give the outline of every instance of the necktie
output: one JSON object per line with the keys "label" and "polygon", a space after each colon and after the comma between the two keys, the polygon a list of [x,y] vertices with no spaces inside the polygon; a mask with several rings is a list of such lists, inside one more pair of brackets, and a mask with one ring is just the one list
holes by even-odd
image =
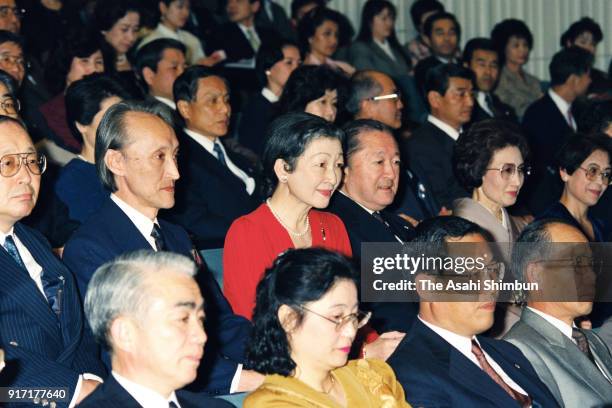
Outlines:
{"label": "necktie", "polygon": [[154,223],[154,225],[150,235],[154,238],[155,242],[156,250],[158,251],[162,251],[166,248],[165,247],[163,236],[161,229],[157,223]]}
{"label": "necktie", "polygon": [[487,361],[483,351],[475,340],[472,340],[472,352],[477,359],[483,371],[495,382],[515,400],[519,403],[521,407],[526,408],[531,405],[531,398],[527,395],[522,394],[516,391],[506,384],[500,376],[495,371]]}
{"label": "necktie", "polygon": [[254,31],[253,27],[249,28],[248,27],[246,31],[247,35],[247,38],[254,52],[257,53],[258,50],[260,46],[260,42],[257,37]]}
{"label": "necktie", "polygon": [[389,222],[388,223],[379,211],[376,211],[372,213],[373,217],[384,225],[385,225],[388,230],[397,238],[403,243],[403,242],[407,241],[405,231],[398,231],[396,227],[395,229]]}
{"label": "necktie", "polygon": [[218,141],[214,143],[213,151],[216,155],[219,161],[223,166],[227,167],[227,163],[222,149]]}
{"label": "necktie", "polygon": [[576,342],[578,349],[589,358],[590,361],[594,363],[594,358],[590,350],[588,340],[585,335],[583,331],[578,328],[572,328],[572,337]]}
{"label": "necktie", "polygon": [[496,116],[495,113],[492,96],[488,93],[486,93],[485,96],[485,101],[489,110],[493,115],[494,118]]}
{"label": "necktie", "polygon": [[175,402],[173,401],[169,401],[168,407],[171,408],[179,408]]}
{"label": "necktie", "polygon": [[[59,316],[61,309],[61,302],[62,280],[56,280],[50,277],[44,271],[41,275],[41,280],[45,296],[51,308],[56,315]],[[20,255],[12,236],[8,235],[5,240],[4,247],[9,254],[15,261],[19,267],[20,267],[30,276]]]}
{"label": "necktie", "polygon": [[569,125],[572,129],[576,130],[576,128],[572,113],[571,106],[568,108],[567,115],[567,120]]}

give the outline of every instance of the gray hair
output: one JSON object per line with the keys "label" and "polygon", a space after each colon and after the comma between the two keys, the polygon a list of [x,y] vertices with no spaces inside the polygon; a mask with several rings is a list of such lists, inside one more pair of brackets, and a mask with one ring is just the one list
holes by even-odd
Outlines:
{"label": "gray hair", "polygon": [[382,87],[372,76],[373,73],[378,71],[366,70],[358,71],[351,77],[349,88],[349,94],[345,108],[354,118],[361,110],[360,106],[362,101],[377,95],[382,91]]}
{"label": "gray hair", "polygon": [[168,270],[192,277],[196,274],[196,264],[186,256],[168,252],[157,252],[149,250],[140,250],[124,254],[98,268],[89,283],[84,302],[85,314],[96,340],[108,349],[112,351],[112,343],[109,330],[114,319],[121,315],[131,316],[138,320],[146,316],[151,294],[146,290],[149,277],[156,273],[168,273]]}
{"label": "gray hair", "polygon": [[104,187],[112,192],[117,192],[117,186],[113,174],[107,167],[104,159],[108,150],[120,150],[131,143],[129,136],[129,130],[126,126],[125,119],[127,114],[131,112],[136,112],[147,113],[158,117],[174,129],[175,125],[174,118],[174,114],[169,107],[159,101],[123,101],[111,106],[104,115],[97,129],[95,147],[95,161],[98,176]]}

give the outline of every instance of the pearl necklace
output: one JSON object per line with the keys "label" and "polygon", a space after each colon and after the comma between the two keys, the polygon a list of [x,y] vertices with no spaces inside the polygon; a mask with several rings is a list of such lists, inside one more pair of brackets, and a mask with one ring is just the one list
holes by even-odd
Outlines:
{"label": "pearl necklace", "polygon": [[308,215],[306,218],[306,226],[303,232],[295,232],[284,223],[276,213],[272,207],[270,201],[271,200],[267,198],[266,203],[272,214],[275,218],[287,231],[290,235],[297,237],[301,237],[305,235],[310,229],[310,225]]}

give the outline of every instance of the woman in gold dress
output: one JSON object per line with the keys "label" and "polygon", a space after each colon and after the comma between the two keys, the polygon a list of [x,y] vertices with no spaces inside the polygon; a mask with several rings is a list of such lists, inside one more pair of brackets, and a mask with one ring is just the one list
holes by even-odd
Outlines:
{"label": "woman in gold dress", "polygon": [[264,383],[245,400],[244,408],[301,407],[382,407],[386,408],[409,407],[405,399],[403,390],[391,368],[383,360],[363,359],[346,362],[358,329],[366,324],[370,316],[358,310],[356,274],[349,261],[341,255],[324,249],[307,248],[288,251],[280,255],[258,285],[255,311],[253,316],[254,330],[247,352],[247,367],[266,374]]}

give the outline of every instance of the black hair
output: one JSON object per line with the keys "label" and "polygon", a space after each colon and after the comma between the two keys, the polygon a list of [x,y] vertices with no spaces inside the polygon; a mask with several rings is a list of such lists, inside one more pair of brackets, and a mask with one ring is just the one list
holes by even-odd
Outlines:
{"label": "black hair", "polygon": [[316,7],[325,7],[326,1],[324,0],[292,0],[290,7],[291,11],[291,18],[295,20],[297,20],[297,15],[300,9],[305,6],[309,4],[316,4]]}
{"label": "black hair", "polygon": [[72,135],[79,141],[82,142],[82,136],[76,126],[76,122],[82,125],[90,125],[94,117],[100,110],[100,106],[103,101],[110,97],[116,96],[122,99],[129,99],[130,95],[120,84],[111,77],[105,74],[92,74],[72,83],[67,89],[65,95],[66,119]]}
{"label": "black hair", "polygon": [[301,51],[305,56],[310,50],[309,39],[314,35],[318,27],[319,27],[326,21],[331,21],[335,23],[340,31],[340,17],[338,12],[325,7],[317,7],[305,15],[300,21],[297,28],[298,34],[298,42]]}
{"label": "black hair", "polygon": [[346,123],[342,128],[345,134],[343,146],[343,151],[346,165],[348,166],[350,158],[358,151],[361,149],[360,135],[370,132],[383,132],[389,134],[395,141],[393,130],[388,126],[376,120],[370,119],[358,119]]}
{"label": "black hair", "polygon": [[10,31],[4,30],[0,30],[0,44],[3,44],[7,42],[12,42],[18,45],[22,50],[23,52],[24,48],[24,41],[23,37]]}
{"label": "black hair", "polygon": [[308,103],[321,97],[324,96],[326,90],[337,90],[338,96],[339,106],[345,92],[345,85],[346,81],[344,77],[336,71],[325,65],[302,65],[293,71],[286,83],[278,103],[280,114],[289,112],[304,111]]}
{"label": "black hair", "polygon": [[368,70],[361,70],[354,73],[351,77],[348,86],[347,99],[345,105],[346,110],[353,118],[361,111],[361,102],[366,99],[376,95],[382,91],[382,86],[371,76],[374,71]]}
{"label": "black hair", "polygon": [[454,216],[437,216],[432,218],[426,219],[420,222],[416,229],[416,235],[412,242],[444,244],[450,238],[462,238],[468,235],[478,234],[486,238],[489,237],[489,233],[477,224],[460,217]]}
{"label": "black hair", "polygon": [[533,48],[533,36],[527,25],[521,20],[510,18],[512,19],[506,19],[495,25],[491,33],[491,37],[498,51],[499,60],[502,65],[505,63],[506,55],[505,57],[506,48],[511,37],[523,38],[527,43],[530,50]]}
{"label": "black hair", "polygon": [[594,56],[586,50],[575,46],[573,47],[563,49],[554,55],[549,65],[549,71],[551,79],[550,86],[563,85],[571,75],[575,75],[579,76],[589,72],[593,64]]}
{"label": "black hair", "polygon": [[320,299],[340,281],[346,280],[356,285],[356,272],[350,261],[340,254],[321,248],[309,248],[307,249],[290,249],[280,255],[266,271],[264,276],[257,286],[255,307],[253,315],[253,331],[246,352],[246,366],[263,374],[277,374],[285,376],[291,375],[296,367],[296,363],[292,358],[287,334],[278,317],[278,312],[281,306],[285,305],[291,308],[297,316],[296,328],[302,323],[304,316],[303,306]]}
{"label": "black hair", "polygon": [[598,23],[597,23],[592,19],[588,17],[584,17],[578,21],[571,24],[569,28],[563,33],[560,39],[560,43],[561,47],[568,47],[567,43],[569,42],[571,47],[578,36],[579,36],[585,32],[589,32],[592,34],[595,45],[602,41],[603,37],[602,31]]}
{"label": "black hair", "polygon": [[284,59],[283,49],[287,47],[296,47],[299,51],[299,47],[293,41],[281,39],[277,41],[272,41],[262,44],[256,55],[256,67],[255,69],[257,77],[262,87],[266,86],[267,82],[267,77],[266,72],[270,69],[278,62]]}
{"label": "black hair", "polygon": [[469,193],[482,185],[482,180],[496,152],[507,147],[515,147],[519,149],[524,161],[527,161],[529,154],[529,147],[519,127],[513,123],[501,120],[487,119],[476,123],[470,127],[469,131],[460,136],[454,148],[453,161],[454,173],[459,182]]}
{"label": "black hair", "polygon": [[565,170],[568,174],[572,175],[581,165],[594,151],[599,150],[606,152],[610,161],[612,158],[612,143],[610,138],[603,134],[587,135],[578,133],[570,136],[557,153],[556,157],[559,168]]}
{"label": "black hair", "polygon": [[96,5],[94,11],[94,22],[97,32],[110,30],[115,24],[119,20],[131,11],[140,14],[141,8],[141,3],[137,0],[105,0],[96,2]]}
{"label": "black hair", "polygon": [[186,52],[186,46],[181,42],[177,40],[168,38],[159,38],[144,45],[138,50],[135,56],[135,72],[145,90],[149,89],[142,72],[144,68],[148,68],[157,73],[158,64],[162,60],[165,49],[175,49],[181,51],[185,56]]}
{"label": "black hair", "polygon": [[199,80],[213,76],[221,78],[224,82],[229,91],[229,85],[226,79],[221,75],[217,69],[198,65],[187,68],[179,77],[177,77],[173,85],[173,91],[174,99],[177,104],[180,100],[191,102],[195,100],[197,95]]}
{"label": "black hair", "polygon": [[17,99],[17,95],[19,88],[19,87],[15,79],[9,74],[5,71],[1,69],[0,70],[0,82],[3,83],[6,87],[8,92],[11,96],[13,99]]}
{"label": "black hair", "polygon": [[612,125],[612,100],[605,101],[590,101],[585,107],[577,118],[578,128],[579,131],[586,134],[599,133],[605,133],[608,128]]}
{"label": "black hair", "polygon": [[494,52],[498,55],[498,62],[499,60],[499,56],[498,49],[496,48],[494,43],[491,39],[482,37],[477,37],[469,40],[466,44],[464,48],[462,60],[464,64],[470,64],[473,57],[474,52],[480,50]]}
{"label": "black hair", "polygon": [[430,69],[426,74],[425,87],[425,95],[432,91],[438,92],[440,95],[444,96],[449,88],[450,78],[456,77],[466,79],[474,82],[474,74],[470,69],[456,64],[440,64]]}
{"label": "black hair", "polygon": [[52,94],[57,94],[64,91],[66,84],[66,80],[74,58],[87,58],[101,50],[101,45],[97,36],[88,33],[84,35],[81,31],[69,36],[52,54],[45,70],[45,79]]}
{"label": "black hair", "polygon": [[458,41],[460,41],[461,35],[461,27],[459,23],[454,14],[443,11],[431,15],[426,19],[424,23],[423,34],[430,38],[432,35],[433,27],[435,22],[441,20],[450,20],[454,23]]}
{"label": "black hair", "polygon": [[424,14],[434,11],[437,12],[441,12],[445,11],[444,5],[436,0],[415,0],[410,9],[410,13],[411,19],[413,23],[414,28],[418,31],[421,24],[421,19]]}
{"label": "black hair", "polygon": [[278,181],[274,168],[276,160],[281,159],[286,162],[286,171],[291,172],[295,170],[298,160],[313,140],[320,138],[329,138],[338,140],[342,145],[344,138],[344,133],[340,128],[320,117],[304,112],[291,112],[280,116],[271,123],[266,133],[267,137],[262,156],[263,180],[261,187],[263,197],[270,197],[277,187]]}

